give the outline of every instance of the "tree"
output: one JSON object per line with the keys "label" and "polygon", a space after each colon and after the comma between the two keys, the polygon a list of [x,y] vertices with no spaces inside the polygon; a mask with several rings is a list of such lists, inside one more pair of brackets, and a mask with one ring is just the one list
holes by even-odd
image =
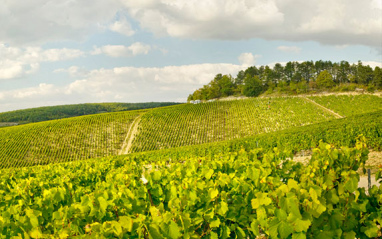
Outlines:
{"label": "tree", "polygon": [[321,88],[330,88],[334,86],[335,84],[333,80],[333,78],[331,74],[326,70],[323,71],[322,70],[317,78],[316,82],[318,87]]}
{"label": "tree", "polygon": [[218,84],[220,91],[220,96],[224,97],[232,95],[234,91],[234,85],[232,77],[227,75],[223,75],[221,79],[218,80]]}
{"label": "tree", "polygon": [[379,66],[375,67],[375,69],[373,73],[373,81],[374,85],[378,88],[376,89],[382,89],[382,70]]}
{"label": "tree", "polygon": [[250,97],[255,97],[261,94],[262,90],[263,90],[262,83],[258,76],[253,76],[253,77],[248,74],[247,74],[245,78],[244,77],[243,95]]}

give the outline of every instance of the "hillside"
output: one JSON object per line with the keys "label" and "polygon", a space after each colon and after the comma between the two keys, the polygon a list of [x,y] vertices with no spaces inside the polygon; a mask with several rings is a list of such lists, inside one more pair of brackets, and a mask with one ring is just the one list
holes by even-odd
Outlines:
{"label": "hillside", "polygon": [[[239,149],[234,148],[201,156],[191,155],[187,158],[169,158],[158,151],[147,154],[132,154],[111,158],[97,159],[53,165],[47,165],[28,168],[0,170],[0,200],[0,234],[10,236],[26,235],[35,238],[71,238],[75,237],[90,238],[96,237],[105,238],[230,238],[234,237],[245,238],[334,238],[338,235],[350,238],[376,238],[382,236],[379,229],[379,220],[382,215],[381,204],[382,187],[373,186],[367,194],[364,188],[357,188],[359,177],[357,170],[362,169],[367,159],[368,150],[362,136],[353,147],[342,147],[338,149],[332,145],[321,143],[313,151],[312,159],[305,165],[289,160],[287,153],[276,149],[268,151],[259,148]],[[377,173],[376,180],[382,180],[382,169]],[[159,156],[153,160],[153,154]]]}
{"label": "hillside", "polygon": [[125,139],[130,125],[136,117],[145,112],[144,109],[139,111],[130,111],[100,114],[55,120],[17,126],[2,128],[0,130],[0,151],[1,167],[19,167],[40,164],[44,164],[69,161],[114,155],[118,154]]}
{"label": "hillside", "polygon": [[[10,127],[0,129],[0,149],[1,167],[16,167],[63,162],[115,155],[133,152],[140,152],[230,140],[309,125],[324,122],[338,118],[338,114],[324,106],[326,101],[334,105],[340,105],[344,102],[341,97],[323,96],[319,102],[323,105],[318,105],[307,98],[299,97],[264,98],[255,98],[233,101],[218,101],[200,104],[186,104],[146,110],[91,115]],[[367,96],[369,101],[364,104],[346,104],[343,108],[355,112],[367,112],[380,110],[379,97],[375,96]],[[354,96],[353,101],[363,102],[365,95]],[[375,115],[372,121],[377,118],[381,115]],[[377,144],[372,146],[380,149]],[[311,141],[307,141],[308,146]]]}
{"label": "hillside", "polygon": [[[50,238],[235,238],[381,238],[380,221],[382,214],[382,187],[359,188],[360,171],[371,168],[376,182],[382,181],[382,169],[368,163],[369,149],[382,150],[382,113],[378,98],[361,96],[350,98],[324,96],[317,98],[294,97],[211,102],[194,105],[188,104],[145,110],[90,115],[9,127],[0,129],[0,216],[0,234],[9,237]],[[292,160],[296,153],[306,151],[312,156],[305,164]],[[117,155],[139,149],[137,143],[156,150]],[[196,141],[185,140],[193,136]]]}
{"label": "hillside", "polygon": [[114,112],[134,110],[162,107],[172,105],[178,104],[179,103],[167,102],[148,102],[146,103],[93,103],[81,104],[69,105],[51,106],[20,110],[13,111],[0,113],[0,127],[5,126],[11,126],[19,124],[23,124],[58,119],[73,117],[78,116],[102,113],[109,112]]}

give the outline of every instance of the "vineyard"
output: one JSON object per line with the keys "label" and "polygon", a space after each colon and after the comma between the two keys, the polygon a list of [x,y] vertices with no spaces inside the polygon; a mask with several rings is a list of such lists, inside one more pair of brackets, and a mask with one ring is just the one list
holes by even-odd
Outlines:
{"label": "vineyard", "polygon": [[[356,108],[361,112],[378,110],[380,98],[375,96],[360,95],[358,96],[340,96],[310,97],[324,107],[319,107],[310,101],[300,97],[268,98],[256,98],[232,101],[218,101],[200,104],[185,104],[145,110],[98,114],[9,127],[0,128],[0,168],[29,166],[78,160],[117,155],[121,153],[141,152],[224,141],[258,136],[268,134],[265,138],[260,137],[249,147],[255,147],[259,146],[272,149],[277,146],[288,147],[292,144],[297,144],[307,148],[317,145],[320,139],[332,141],[338,135],[337,145],[353,146],[357,134],[371,135],[370,147],[380,150],[381,146],[378,128],[381,116],[377,114],[368,119],[369,113],[358,119],[345,129],[334,126],[330,129],[324,130],[316,125],[306,129],[309,134],[303,132],[292,133],[299,128],[321,123],[324,127],[328,122],[335,119],[336,115],[325,109],[337,105],[331,109],[336,110],[341,107],[349,111]],[[275,139],[281,131],[290,129],[291,133],[287,140]],[[341,105],[346,97],[357,103]],[[331,133],[334,128],[342,129],[341,134]],[[349,135],[345,140],[343,134]],[[138,117],[137,123],[132,125]],[[372,126],[369,122],[376,122]],[[304,134],[308,138],[301,138]],[[344,111],[337,110],[342,114]]]}
{"label": "vineyard", "polygon": [[329,109],[334,111],[342,116],[346,116],[346,117],[354,115],[377,111],[378,110],[382,110],[382,98],[374,95],[332,95],[328,96],[313,96],[308,98]]}
{"label": "vineyard", "polygon": [[143,115],[140,123],[139,132],[134,139],[131,152],[138,152],[206,143],[234,139],[300,126],[326,121],[335,118],[333,115],[317,107],[313,104],[301,98],[279,98],[265,99],[254,98],[250,99],[233,101],[213,102],[195,105],[188,104],[151,111]]}
{"label": "vineyard", "polygon": [[111,155],[117,155],[125,138],[130,125],[136,117],[145,111],[129,111],[127,112],[109,113],[71,118],[3,128],[0,129],[0,167],[18,167],[61,162],[100,157]]}
{"label": "vineyard", "polygon": [[[99,114],[0,128],[0,238],[143,238],[147,239],[212,238],[284,238],[288,239],[323,238],[382,238],[382,186],[374,186],[367,190],[358,187],[361,171],[365,172],[369,150],[382,151],[382,112],[380,99],[373,96],[350,96],[300,97],[266,98],[178,105],[146,110]],[[313,154],[305,165],[293,160],[297,152],[308,150]],[[382,182],[382,166],[372,168],[376,182]],[[336,113],[346,117],[338,118]]]}
{"label": "vineyard", "polygon": [[[368,147],[373,150],[378,151],[382,151],[382,126],[381,122],[382,116],[382,111],[369,113],[310,125],[292,128],[274,132],[261,134],[254,136],[246,137],[238,139],[203,144],[178,147],[153,151],[130,154],[133,160],[142,160],[159,161],[166,157],[169,160],[176,159],[183,161],[196,157],[210,157],[215,154],[226,153],[243,149],[248,150],[255,148],[261,148],[266,151],[270,151],[276,148],[291,155],[295,154],[300,151],[317,147],[321,141],[328,142],[337,147],[343,146],[352,147],[356,146],[356,139],[360,134],[365,137]],[[126,156],[122,155],[114,158],[117,160],[122,159]]]}
{"label": "vineyard", "polygon": [[[190,158],[186,161],[164,159],[154,162],[127,155],[117,160],[107,159],[23,168],[16,171],[9,169],[2,170],[0,174],[0,238],[71,238],[75,237],[88,238],[252,238],[258,236],[273,238],[373,238],[381,236],[380,229],[382,217],[382,187],[373,186],[367,195],[364,189],[357,186],[359,178],[357,171],[366,162],[368,151],[362,137],[353,148],[343,147],[339,149],[323,143],[313,150],[314,154],[307,166],[288,160],[287,155],[277,149],[267,153],[260,149],[232,151],[211,156]],[[381,168],[375,177],[381,180]]]}

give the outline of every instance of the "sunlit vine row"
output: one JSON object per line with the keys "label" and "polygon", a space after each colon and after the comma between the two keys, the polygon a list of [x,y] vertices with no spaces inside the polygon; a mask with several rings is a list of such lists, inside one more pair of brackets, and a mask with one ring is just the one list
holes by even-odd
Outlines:
{"label": "sunlit vine row", "polygon": [[110,113],[78,117],[17,126],[0,129],[0,168],[9,167],[17,167],[62,162],[106,156],[111,155],[117,155],[127,134],[130,125],[133,121],[143,111],[131,111],[127,112]]}
{"label": "sunlit vine row", "polygon": [[298,126],[301,126],[333,119],[333,116],[311,103],[299,98],[253,98],[244,100],[211,102],[194,105],[192,104],[187,104],[161,109],[156,109],[149,112],[142,116],[139,127],[138,133],[135,137],[133,143],[132,152],[137,152],[182,146],[187,145],[192,145],[233,139],[265,133]]}
{"label": "sunlit vine row", "polygon": [[377,111],[378,110],[382,110],[382,98],[375,95],[365,94],[360,95],[339,95],[317,96],[313,96],[309,98],[319,104],[334,111],[342,116],[346,116],[346,117],[354,115]]}
{"label": "sunlit vine row", "polygon": [[[265,152],[260,149],[240,150],[204,157],[193,157],[184,162],[176,160],[169,162],[166,157],[155,162],[136,156],[132,157],[128,155],[118,159],[107,159],[23,168],[17,171],[9,170],[0,170],[0,238],[167,238],[171,239],[188,238],[255,238],[259,236],[267,238],[377,238],[382,236],[379,226],[382,215],[382,187],[373,186],[368,193],[357,186],[359,179],[357,171],[366,162],[368,150],[364,142],[359,140],[354,148],[343,147],[339,149],[327,144],[321,143],[313,152],[312,160],[306,165],[289,160],[284,152],[275,149],[270,152]],[[376,180],[381,180],[382,169],[376,174]]]}

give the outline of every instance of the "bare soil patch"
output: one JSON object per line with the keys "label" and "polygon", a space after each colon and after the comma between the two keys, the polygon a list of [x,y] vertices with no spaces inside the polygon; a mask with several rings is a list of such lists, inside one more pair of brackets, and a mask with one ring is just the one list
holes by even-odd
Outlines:
{"label": "bare soil patch", "polygon": [[119,155],[126,154],[128,154],[132,145],[134,138],[138,131],[138,128],[141,117],[141,115],[140,115],[138,116],[137,116],[130,126],[129,130],[128,131],[120,152]]}

